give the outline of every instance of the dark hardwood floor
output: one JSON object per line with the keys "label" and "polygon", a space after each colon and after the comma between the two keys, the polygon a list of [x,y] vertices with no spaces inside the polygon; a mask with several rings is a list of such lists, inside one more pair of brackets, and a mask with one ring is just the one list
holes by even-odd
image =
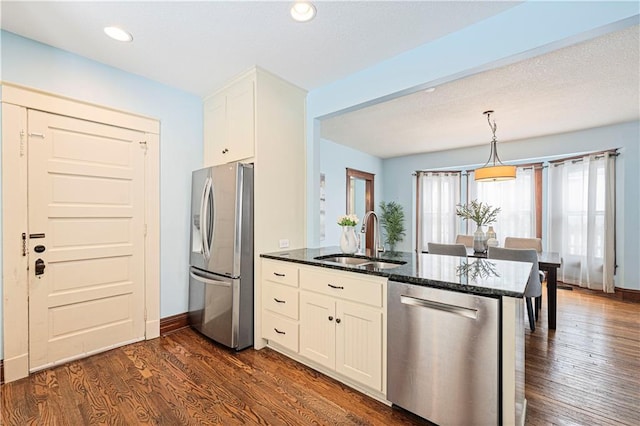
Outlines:
{"label": "dark hardwood floor", "polygon": [[[237,354],[212,343],[190,329],[182,329],[155,340],[138,343],[34,374],[27,378],[0,387],[2,408],[0,422],[9,425],[130,425],[153,424],[163,425],[246,424],[277,425],[419,425],[428,423],[402,410],[393,409],[268,349],[260,351],[246,350]],[[528,402],[527,425],[640,425],[640,304],[620,301],[575,290],[558,292],[558,329],[549,333],[546,326],[545,301],[535,334],[526,330],[526,395]]]}

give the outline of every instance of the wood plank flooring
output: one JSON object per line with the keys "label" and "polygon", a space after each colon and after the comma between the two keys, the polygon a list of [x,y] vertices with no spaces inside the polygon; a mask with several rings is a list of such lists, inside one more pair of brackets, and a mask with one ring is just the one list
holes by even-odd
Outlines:
{"label": "wood plank flooring", "polygon": [[[246,350],[237,354],[210,342],[190,329],[183,329],[151,341],[141,342],[31,375],[27,378],[0,387],[1,408],[0,425],[205,425],[210,424],[311,425],[421,425],[427,422],[409,413],[389,407],[268,349],[260,351]],[[526,395],[528,402],[527,425],[640,425],[640,304],[625,302],[575,290],[558,292],[558,330],[549,332],[546,326],[545,300],[535,333],[526,332]]]}

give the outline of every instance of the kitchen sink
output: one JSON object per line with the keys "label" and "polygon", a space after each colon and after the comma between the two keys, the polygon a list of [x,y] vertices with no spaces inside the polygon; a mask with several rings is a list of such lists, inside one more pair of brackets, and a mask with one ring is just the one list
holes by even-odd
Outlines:
{"label": "kitchen sink", "polygon": [[407,263],[402,261],[389,261],[372,258],[348,256],[344,255],[327,255],[317,257],[314,259],[333,263],[337,263],[342,265],[358,267],[363,266],[379,269],[391,269]]}
{"label": "kitchen sink", "polygon": [[328,256],[324,256],[316,257],[315,260],[320,260],[348,265],[353,265],[358,266],[366,263],[370,263],[371,259],[360,257],[343,256],[335,255]]}
{"label": "kitchen sink", "polygon": [[378,269],[390,269],[398,267],[405,263],[395,263],[384,261],[372,261],[369,263],[363,264],[368,266],[370,265]]}

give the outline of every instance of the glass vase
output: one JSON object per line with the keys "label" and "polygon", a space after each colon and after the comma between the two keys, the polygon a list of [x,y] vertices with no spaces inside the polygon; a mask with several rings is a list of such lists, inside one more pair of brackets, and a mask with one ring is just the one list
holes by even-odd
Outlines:
{"label": "glass vase", "polygon": [[479,253],[484,253],[486,250],[486,236],[481,226],[478,226],[476,230],[473,235],[474,239],[473,240],[473,246],[474,252]]}
{"label": "glass vase", "polygon": [[342,233],[340,239],[340,247],[343,253],[350,254],[356,253],[358,246],[355,230],[353,226],[342,226]]}

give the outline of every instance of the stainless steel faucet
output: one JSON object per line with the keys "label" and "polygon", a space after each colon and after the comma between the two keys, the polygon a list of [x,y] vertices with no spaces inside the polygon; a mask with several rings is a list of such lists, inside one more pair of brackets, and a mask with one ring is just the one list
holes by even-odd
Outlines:
{"label": "stainless steel faucet", "polygon": [[365,243],[366,245],[367,229],[368,219],[372,216],[375,218],[375,222],[373,225],[373,230],[374,234],[373,239],[373,251],[372,256],[376,257],[378,253],[381,253],[385,251],[384,246],[380,244],[380,228],[379,219],[377,215],[374,211],[370,211],[365,214],[363,219],[362,226],[360,232],[365,234]]}

